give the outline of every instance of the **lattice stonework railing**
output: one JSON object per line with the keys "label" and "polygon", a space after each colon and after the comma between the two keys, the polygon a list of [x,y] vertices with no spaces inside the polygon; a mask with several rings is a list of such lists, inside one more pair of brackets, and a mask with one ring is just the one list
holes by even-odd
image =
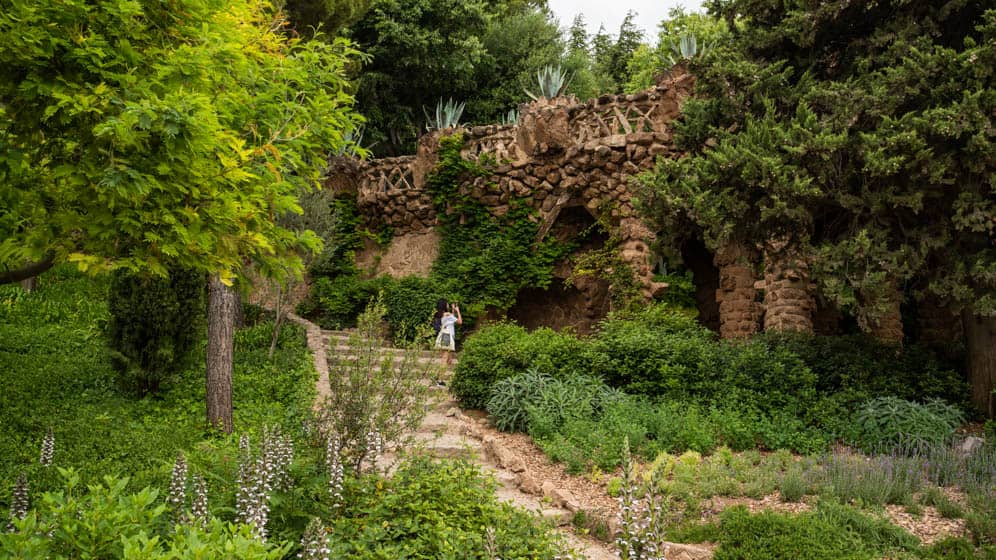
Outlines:
{"label": "lattice stonework railing", "polygon": [[414,189],[412,162],[394,161],[393,162],[374,166],[364,171],[361,190],[367,193],[372,193]]}
{"label": "lattice stonework railing", "polygon": [[593,139],[622,134],[646,132],[663,132],[665,128],[660,119],[656,118],[655,112],[659,110],[660,105],[656,103],[629,103],[624,105],[615,104],[605,107],[597,107],[574,121],[573,124],[575,141],[581,144]]}
{"label": "lattice stonework railing", "polygon": [[462,150],[461,155],[466,158],[478,161],[482,154],[487,154],[495,160],[499,162],[514,159],[515,143],[515,134],[513,128],[508,127],[491,134],[477,138],[471,139],[466,147]]}

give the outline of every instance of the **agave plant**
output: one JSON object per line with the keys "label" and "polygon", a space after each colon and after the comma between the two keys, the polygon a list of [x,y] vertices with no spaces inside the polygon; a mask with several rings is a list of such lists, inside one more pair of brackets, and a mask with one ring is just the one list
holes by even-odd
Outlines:
{"label": "agave plant", "polygon": [[335,150],[334,155],[352,157],[356,157],[364,152],[361,144],[363,139],[364,131],[364,126],[359,126],[346,132],[343,136],[343,143]]}
{"label": "agave plant", "polygon": [[519,111],[516,109],[511,109],[500,119],[500,124],[504,126],[517,124],[519,119]]}
{"label": "agave plant", "polygon": [[539,97],[553,98],[561,96],[569,85],[573,77],[564,69],[559,66],[548,65],[537,72],[537,80],[539,87],[537,95],[528,90],[524,90],[527,95],[534,100],[541,98]]}
{"label": "agave plant", "polygon": [[668,55],[668,61],[672,66],[679,63],[683,60],[687,60],[695,57],[704,55],[708,50],[708,45],[704,44],[699,46],[696,36],[689,33],[681,34],[677,43],[671,42],[671,54]]}
{"label": "agave plant", "polygon": [[430,115],[427,109],[422,107],[427,119],[427,130],[440,129],[444,129],[457,126],[465,106],[465,102],[457,103],[451,98],[445,102],[441,99],[437,102],[435,115]]}

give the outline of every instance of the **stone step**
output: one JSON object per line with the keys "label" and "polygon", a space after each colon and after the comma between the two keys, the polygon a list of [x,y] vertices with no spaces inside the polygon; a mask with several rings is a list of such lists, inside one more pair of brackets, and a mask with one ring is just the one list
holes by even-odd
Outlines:
{"label": "stone step", "polygon": [[[379,352],[374,356],[371,356],[365,352],[358,355],[365,359],[372,357],[376,357],[378,361],[389,359],[394,362],[399,363],[406,361],[412,361],[420,363],[430,363],[442,365],[446,365],[445,358],[439,355],[407,354],[401,353]],[[329,359],[336,359],[353,361],[357,358],[357,354],[347,349],[330,349],[326,354]],[[453,361],[454,366],[456,361]]]}
{"label": "stone step", "polygon": [[415,433],[415,440],[424,446],[426,452],[434,457],[448,459],[463,459],[471,461],[481,455],[480,445],[475,441],[458,435],[450,434],[435,435],[437,434]]}
{"label": "stone step", "polygon": [[[412,349],[387,346],[373,347],[383,354],[405,355],[413,352],[417,355],[425,357],[438,358],[444,357],[441,351],[428,349]],[[339,343],[335,344],[327,343],[326,346],[329,351],[333,351],[341,353],[353,353],[353,346],[345,343]],[[369,348],[364,345],[364,349]]]}
{"label": "stone step", "polygon": [[499,487],[495,494],[498,499],[511,504],[516,507],[538,513],[542,518],[551,522],[556,526],[564,526],[570,524],[573,519],[573,515],[570,511],[543,503],[531,496],[523,493],[517,490],[505,487]]}

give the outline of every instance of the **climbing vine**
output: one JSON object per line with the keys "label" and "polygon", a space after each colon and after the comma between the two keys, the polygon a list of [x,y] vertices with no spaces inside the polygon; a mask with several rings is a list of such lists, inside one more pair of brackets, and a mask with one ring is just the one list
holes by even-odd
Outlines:
{"label": "climbing vine", "polygon": [[[546,288],[552,282],[554,264],[571,254],[574,245],[550,238],[535,242],[540,225],[535,210],[521,200],[512,197],[507,203],[508,211],[502,216],[496,216],[484,205],[461,186],[471,179],[490,175],[489,170],[475,162],[464,159],[460,153],[463,143],[461,133],[440,138],[438,165],[427,181],[439,217],[441,240],[439,256],[433,267],[432,277],[450,293],[480,308],[491,307],[503,312],[513,305],[520,290],[531,287]],[[485,185],[486,189],[497,189],[493,183]]]}

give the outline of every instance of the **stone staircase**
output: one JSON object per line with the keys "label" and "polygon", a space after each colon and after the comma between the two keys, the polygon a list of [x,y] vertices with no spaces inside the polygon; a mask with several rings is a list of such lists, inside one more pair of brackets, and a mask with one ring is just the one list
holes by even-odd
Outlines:
{"label": "stone staircase", "polygon": [[[514,464],[503,458],[503,450],[498,448],[493,437],[489,438],[486,423],[465,415],[444,385],[451,377],[457,361],[448,366],[440,352],[422,351],[414,355],[417,364],[433,372],[436,380],[427,380],[430,384],[430,396],[427,413],[420,426],[413,435],[417,452],[426,453],[438,458],[465,459],[478,465],[483,471],[492,475],[498,483],[496,495],[499,499],[535,513],[560,529],[571,547],[578,551],[587,559],[606,560],[617,558],[608,545],[594,540],[582,540],[567,528],[575,516],[570,504],[558,503],[555,496],[537,496],[520,490],[521,477]],[[322,342],[329,361],[352,359],[351,348],[346,342],[353,333],[349,331],[321,331]],[[406,358],[406,350],[384,346],[380,349],[381,357],[400,365]],[[397,461],[397,455],[388,451],[378,461],[381,468],[388,472]]]}

